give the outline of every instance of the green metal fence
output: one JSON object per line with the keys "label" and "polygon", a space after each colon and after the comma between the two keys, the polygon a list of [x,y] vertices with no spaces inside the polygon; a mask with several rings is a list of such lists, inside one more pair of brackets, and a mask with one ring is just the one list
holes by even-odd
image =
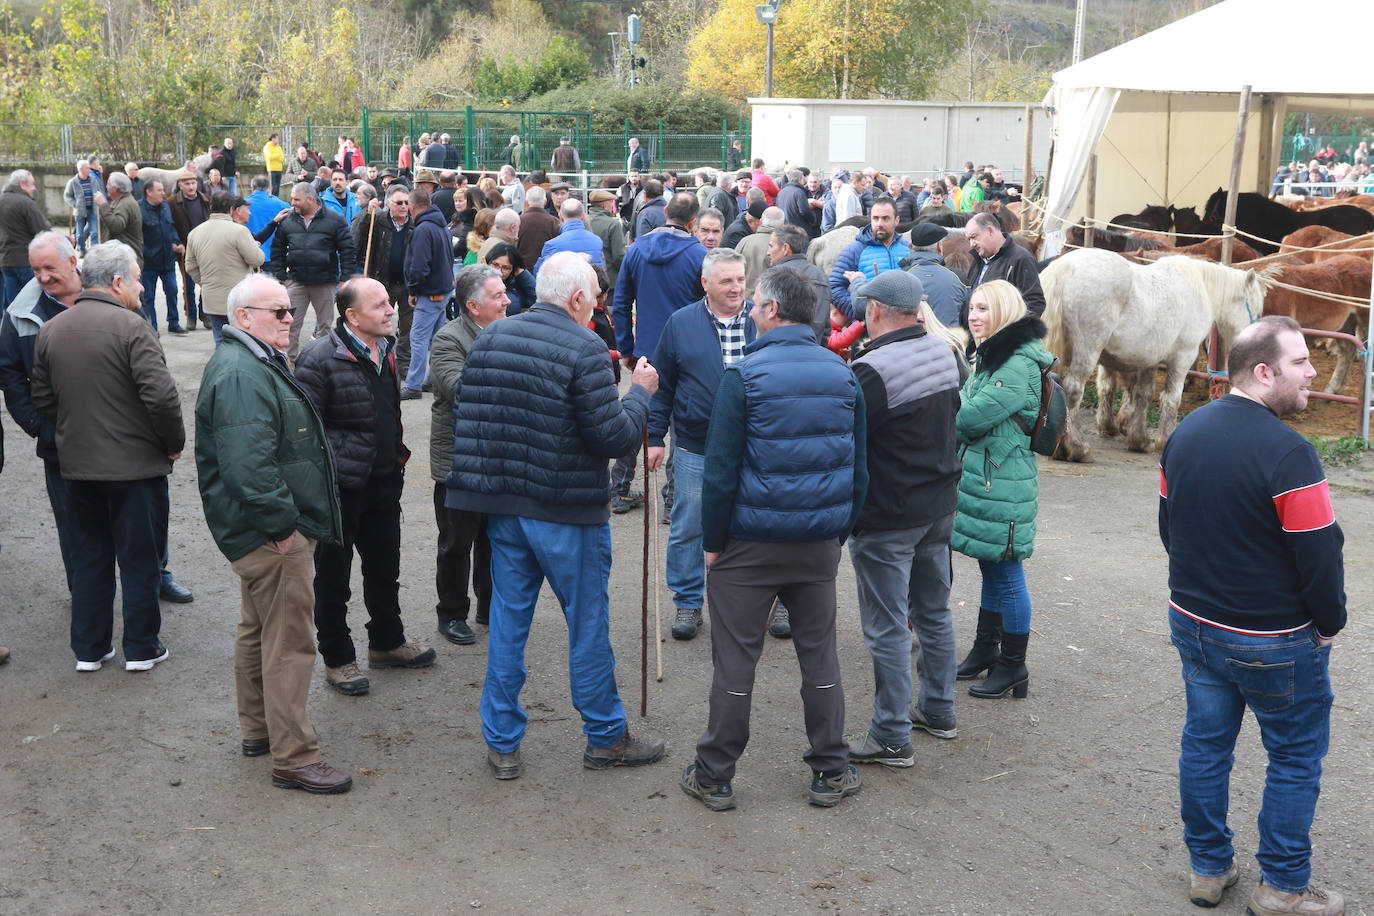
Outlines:
{"label": "green metal fence", "polygon": [[221,145],[225,137],[233,137],[241,172],[262,163],[262,149],[271,133],[277,133],[289,159],[302,141],[331,158],[336,153],[338,136],[358,137],[361,125],[318,125],[307,120],[305,124],[289,125],[248,124],[146,125],[119,123],[0,123],[0,166],[72,165],[77,157],[95,153],[108,163],[138,162],[145,165],[176,166],[207,151],[211,144]]}
{"label": "green metal fence", "polygon": [[1361,141],[1370,142],[1370,137],[1353,129],[1347,133],[1333,134],[1310,134],[1297,130],[1285,137],[1281,159],[1284,164],[1296,160],[1305,165],[1318,151],[1330,146],[1335,150],[1339,161],[1352,162],[1352,154]]}

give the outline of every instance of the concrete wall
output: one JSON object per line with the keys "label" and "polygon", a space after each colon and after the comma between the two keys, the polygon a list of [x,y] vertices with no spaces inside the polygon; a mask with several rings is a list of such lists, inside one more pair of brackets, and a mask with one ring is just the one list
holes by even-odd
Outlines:
{"label": "concrete wall", "polygon": [[[1020,180],[1024,160],[1026,104],[1022,103],[987,103],[751,98],[752,114],[751,155],[763,158],[769,169],[779,168],[784,162],[826,169],[872,166],[886,172],[931,174],[962,171],[965,160],[974,160],[976,164],[993,163],[1002,168],[1008,180]],[[1049,119],[1038,104],[1032,107],[1032,163],[1038,172],[1044,173],[1049,151]]]}

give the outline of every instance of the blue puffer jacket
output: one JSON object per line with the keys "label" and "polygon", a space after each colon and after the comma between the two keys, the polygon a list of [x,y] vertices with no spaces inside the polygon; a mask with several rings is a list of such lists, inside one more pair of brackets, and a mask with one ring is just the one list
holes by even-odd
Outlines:
{"label": "blue puffer jacket", "polygon": [[900,268],[900,261],[911,254],[910,245],[899,235],[894,234],[891,245],[885,246],[875,241],[870,226],[862,229],[855,240],[843,249],[830,274],[831,300],[839,310],[849,317],[854,317],[848,281],[843,274],[848,271],[860,271],[869,279],[876,277],[879,273]]}
{"label": "blue puffer jacket", "polygon": [[855,500],[855,413],[859,387],[851,369],[837,356],[816,343],[810,326],[794,325],[772,329],[746,348],[746,357],[727,371],[739,373],[745,396],[745,447],[729,530],[730,537],[764,542],[805,542],[840,537],[850,530]]}
{"label": "blue puffer jacket", "polygon": [[541,256],[535,264],[531,272],[537,277],[540,266],[551,256],[562,251],[571,251],[580,252],[587,255],[591,264],[603,265],[602,244],[600,237],[586,228],[583,220],[575,219],[564,222],[557,236],[545,243]]}
{"label": "blue puffer jacket", "polygon": [[603,524],[609,519],[607,460],[632,453],[644,433],[649,404],[649,391],[636,385],[619,401],[605,342],[556,306],[542,301],[523,313],[491,324],[474,340],[455,397],[453,465],[447,479],[447,507],[473,512],[512,515],[565,524]]}

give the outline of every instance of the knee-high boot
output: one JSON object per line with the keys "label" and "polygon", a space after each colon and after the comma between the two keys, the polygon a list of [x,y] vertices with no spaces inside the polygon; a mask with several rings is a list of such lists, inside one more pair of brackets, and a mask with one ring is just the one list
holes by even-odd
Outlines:
{"label": "knee-high boot", "polygon": [[998,658],[1002,632],[1002,613],[980,608],[975,638],[971,650],[957,668],[956,680],[968,680],[975,679],[985,671],[993,668]]}
{"label": "knee-high boot", "polygon": [[1000,652],[997,662],[986,680],[969,688],[970,695],[981,698],[1003,698],[1010,692],[1014,698],[1026,698],[1028,690],[1028,672],[1025,662],[1028,634],[1003,633]]}

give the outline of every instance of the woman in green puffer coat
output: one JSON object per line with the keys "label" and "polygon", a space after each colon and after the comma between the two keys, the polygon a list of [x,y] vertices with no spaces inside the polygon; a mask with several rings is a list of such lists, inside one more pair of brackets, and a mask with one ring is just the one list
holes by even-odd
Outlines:
{"label": "woman in green puffer coat", "polygon": [[982,588],[977,635],[972,650],[958,668],[957,678],[970,681],[989,669],[988,679],[970,688],[970,694],[980,698],[1025,697],[1029,676],[1024,661],[1032,611],[1021,562],[1032,554],[1038,498],[1037,468],[1028,433],[1038,414],[1041,397],[1041,372],[1054,361],[1041,343],[1047,326],[1029,313],[1017,288],[1002,279],[978,285],[970,298],[969,325],[978,344],[973,371],[963,387],[955,427],[963,460],[952,548],[979,561]]}

